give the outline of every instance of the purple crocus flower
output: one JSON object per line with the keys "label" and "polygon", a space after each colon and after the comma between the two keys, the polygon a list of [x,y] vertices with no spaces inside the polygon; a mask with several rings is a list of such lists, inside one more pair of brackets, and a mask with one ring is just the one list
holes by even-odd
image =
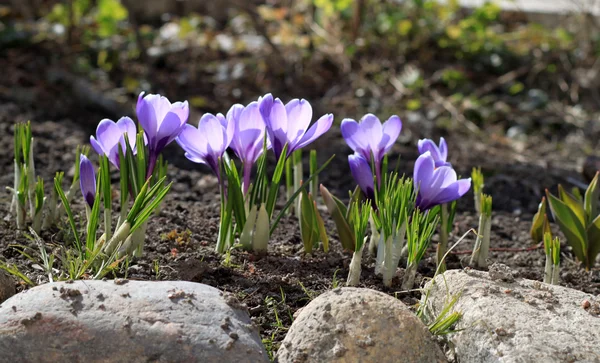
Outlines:
{"label": "purple crocus flower", "polygon": [[276,156],[279,159],[283,150],[284,145],[288,143],[287,155],[284,157],[289,157],[293,151],[300,149],[309,144],[328,131],[332,124],[333,120],[333,114],[327,114],[320,117],[309,129],[309,125],[312,119],[312,108],[309,102],[304,99],[294,99],[288,102],[285,106],[279,98],[274,99],[270,93],[258,99],[260,112],[265,122],[269,138]]}
{"label": "purple crocus flower", "polygon": [[187,123],[175,141],[183,148],[186,157],[193,162],[207,164],[220,180],[219,164],[219,160],[231,143],[233,136],[233,123],[227,123],[222,113],[216,116],[212,114],[208,113],[202,116],[200,120],[197,128]]}
{"label": "purple crocus flower", "polygon": [[189,109],[188,102],[176,102],[172,104],[165,96],[151,94],[145,95],[143,91],[139,96],[136,108],[137,117],[144,131],[147,140],[149,152],[148,175],[151,175],[158,157],[161,151],[178,136],[186,123],[189,116]]}
{"label": "purple crocus flower", "polygon": [[107,119],[101,120],[96,129],[96,136],[90,136],[90,142],[93,148],[98,154],[107,156],[110,162],[118,168],[119,168],[119,153],[118,145],[121,145],[124,155],[126,151],[126,147],[124,134],[126,133],[132,150],[136,154],[136,126],[133,120],[128,117],[122,117],[117,122]]}
{"label": "purple crocus flower", "polygon": [[368,162],[361,154],[356,153],[348,156],[349,163],[351,172],[353,177],[365,195],[370,199],[374,199],[374,181],[372,171],[370,166]]}
{"label": "purple crocus flower", "polygon": [[422,139],[418,141],[418,148],[420,155],[428,151],[430,152],[432,157],[434,158],[436,167],[445,166],[452,166],[447,160],[448,152],[447,145],[445,139],[442,137],[440,137],[439,148],[432,139]]}
{"label": "purple crocus flower", "polygon": [[395,115],[391,116],[384,124],[373,114],[366,114],[359,123],[352,119],[344,119],[341,124],[341,129],[342,135],[349,147],[365,159],[370,161],[372,155],[375,163],[375,168],[378,184],[381,179],[381,162],[385,154],[390,150],[400,134],[402,127],[402,123],[399,117]]}
{"label": "purple crocus flower", "polygon": [[85,155],[81,154],[80,157],[80,188],[83,196],[86,202],[90,208],[92,208],[95,200],[96,192],[96,180],[95,171],[93,166],[91,162]]}
{"label": "purple crocus flower", "polygon": [[451,202],[460,198],[470,189],[471,183],[471,178],[457,180],[457,175],[453,168],[449,166],[441,166],[436,168],[434,158],[430,152],[427,151],[418,157],[415,163],[413,176],[415,189],[419,190],[415,204],[422,210],[427,210],[437,205]]}
{"label": "purple crocus flower", "polygon": [[[243,187],[244,195],[248,190],[250,179],[250,173],[253,165],[262,154],[265,134],[265,123],[259,111],[259,104],[255,101],[245,106],[238,104],[233,105],[229,110],[226,117],[226,122],[233,125],[233,137],[230,146],[243,164]],[[270,144],[267,139],[267,148],[270,148]]]}

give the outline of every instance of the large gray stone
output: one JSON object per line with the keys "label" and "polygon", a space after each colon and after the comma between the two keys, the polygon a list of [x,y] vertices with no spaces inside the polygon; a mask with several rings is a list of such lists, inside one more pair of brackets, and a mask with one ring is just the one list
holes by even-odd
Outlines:
{"label": "large gray stone", "polygon": [[321,362],[375,362],[379,363],[392,362],[410,363],[415,362],[429,363],[446,362],[445,357],[425,326],[402,302],[386,294],[370,289],[348,287],[335,289],[319,296],[302,309],[293,323],[277,353],[277,358],[280,363]]}
{"label": "large gray stone", "polygon": [[269,362],[260,338],[246,312],[233,297],[207,285],[183,281],[165,282],[131,281],[124,280],[106,281],[87,281],[63,282],[42,285],[16,295],[0,305],[0,357],[3,362],[223,362]]}
{"label": "large gray stone", "polygon": [[464,330],[447,336],[455,348],[456,359],[462,363],[477,363],[500,362],[507,363],[600,362],[600,299],[592,295],[564,287],[518,278],[501,265],[492,265],[493,274],[472,270],[450,270],[437,277],[424,288],[430,292],[427,302],[433,315],[439,314],[448,298],[448,291],[451,296],[461,294],[452,310],[462,312],[463,316],[456,327]]}
{"label": "large gray stone", "polygon": [[0,270],[0,303],[13,296],[16,292],[15,281],[9,274],[2,270]]}

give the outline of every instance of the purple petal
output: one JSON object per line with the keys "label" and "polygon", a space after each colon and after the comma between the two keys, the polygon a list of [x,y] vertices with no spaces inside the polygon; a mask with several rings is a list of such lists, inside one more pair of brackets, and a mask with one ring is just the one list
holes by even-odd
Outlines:
{"label": "purple petal", "polygon": [[293,99],[285,105],[287,116],[287,139],[291,146],[297,143],[302,137],[306,131],[312,119],[312,108],[309,102],[304,99],[299,100],[297,99]]}
{"label": "purple petal", "polygon": [[[121,132],[122,136],[126,133],[128,138],[131,149],[135,151],[136,149],[136,140],[137,130],[136,126],[134,122],[131,118],[127,117],[123,117],[118,120],[116,124],[119,128]],[[125,145],[123,145],[123,152],[127,151],[126,150]]]}
{"label": "purple petal", "polygon": [[245,162],[254,163],[262,152],[265,129],[265,125],[262,117],[259,111],[258,102],[252,102],[247,106],[245,107],[236,123],[236,128],[234,136],[234,144],[237,144],[236,148],[237,148],[238,157]]}
{"label": "purple petal", "polygon": [[216,116],[221,124],[221,125],[226,131],[227,138],[226,139],[226,143],[228,147],[231,143],[233,138],[235,129],[234,126],[235,126],[233,122],[228,122],[224,115],[220,113],[219,112]]}
{"label": "purple petal", "polygon": [[354,152],[359,152],[366,160],[370,159],[370,153],[369,149],[368,140],[364,134],[356,121],[352,119],[344,119],[340,126],[342,135],[348,145]]}
{"label": "purple petal", "polygon": [[280,99],[273,100],[271,95],[267,94],[261,101],[259,105],[260,112],[264,120],[265,126],[268,131],[268,136],[277,158],[279,158],[285,143],[289,141],[287,136],[288,124],[289,120],[287,114],[286,109]]}
{"label": "purple petal", "polygon": [[177,138],[177,143],[181,146],[183,150],[190,154],[192,154],[199,158],[204,159],[207,152],[207,141],[204,133],[201,132],[197,129],[191,125],[187,124],[184,127]]}
{"label": "purple petal", "polygon": [[[446,145],[444,140],[442,143],[443,137],[440,141],[440,147],[437,146],[433,140],[429,139],[422,139],[418,141],[418,149],[421,154],[425,152],[430,152],[435,162],[436,167],[445,166],[450,166],[450,163],[446,163],[447,149]],[[442,151],[442,144],[443,144],[444,151]]]}
{"label": "purple petal", "polygon": [[164,119],[160,125],[159,129],[156,136],[156,143],[154,147],[151,147],[152,152],[158,154],[162,149],[176,138],[180,133],[183,126],[180,119],[176,113],[169,112]]}
{"label": "purple petal", "polygon": [[[383,128],[381,122],[375,115],[371,114],[364,115],[359,124],[362,133],[364,138],[367,142],[368,146],[372,152],[378,149],[380,143],[383,138]],[[379,157],[375,162],[380,162]],[[383,156],[381,155],[376,155],[376,157]]]}
{"label": "purple petal", "polygon": [[[332,114],[328,114],[323,116],[313,124],[293,149],[301,149],[315,140],[330,129],[334,118]],[[290,154],[291,152],[294,150],[290,150]]]}
{"label": "purple petal", "polygon": [[106,119],[102,119],[98,125],[96,131],[96,138],[99,144],[101,144],[104,151],[107,152],[113,148],[120,140],[122,135],[121,130],[112,120]]}
{"label": "purple petal", "polygon": [[448,203],[458,199],[462,197],[470,189],[471,183],[471,179],[469,178],[467,179],[461,179],[455,182],[440,190],[435,199],[435,205],[439,204]]}
{"label": "purple petal", "polygon": [[183,101],[185,102],[176,102],[171,105],[170,113],[171,112],[173,112],[178,115],[179,118],[182,124],[186,123],[189,117],[189,106],[187,101]]}
{"label": "purple petal", "polygon": [[223,153],[228,147],[226,130],[223,127],[219,119],[215,116],[209,113],[202,116],[197,129],[204,134],[207,141],[207,148],[208,152],[213,154],[215,159],[221,157]]}
{"label": "purple petal", "polygon": [[93,207],[94,202],[96,193],[96,178],[94,168],[91,162],[85,155],[81,154],[80,157],[80,188],[83,196],[86,202],[90,208]]}
{"label": "purple petal", "polygon": [[435,167],[435,163],[429,152],[424,152],[426,153],[420,155],[417,159],[414,166],[413,179],[415,189],[417,189],[419,194],[428,194],[431,181]]}
{"label": "purple petal", "polygon": [[448,151],[446,142],[444,138],[442,137],[440,137],[439,149],[441,158],[442,160],[447,161]]}
{"label": "purple petal", "polygon": [[359,154],[348,155],[349,166],[354,179],[368,198],[374,198],[374,180],[372,172],[368,162]]}
{"label": "purple petal", "polygon": [[393,114],[383,125],[382,130],[383,133],[382,138],[378,146],[381,154],[379,157],[383,157],[383,155],[387,154],[390,150],[397,140],[402,128],[402,123],[399,117]]}
{"label": "purple petal", "polygon": [[105,151],[103,149],[101,144],[96,140],[94,136],[90,136],[90,144],[91,144],[93,149],[100,155],[106,154],[105,153]]}

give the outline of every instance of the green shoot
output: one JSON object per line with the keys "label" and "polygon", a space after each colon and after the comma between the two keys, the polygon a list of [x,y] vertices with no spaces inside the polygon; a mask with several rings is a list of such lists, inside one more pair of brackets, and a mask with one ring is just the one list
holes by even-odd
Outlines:
{"label": "green shoot", "polygon": [[349,211],[349,220],[355,240],[355,246],[353,256],[349,268],[349,274],[347,280],[347,286],[355,286],[360,282],[362,256],[365,242],[367,237],[366,236],[371,209],[370,201],[364,201],[359,203],[353,203]]}
{"label": "green shoot", "polygon": [[481,200],[481,204],[480,208],[481,212],[479,219],[479,223],[478,234],[473,251],[470,262],[471,265],[483,268],[487,267],[487,260],[489,253],[491,229],[492,201],[492,197],[482,193]]}
{"label": "green shoot", "polygon": [[431,210],[423,213],[417,208],[413,213],[410,223],[407,226],[407,267],[403,278],[402,285],[402,290],[408,290],[413,288],[415,277],[416,277],[417,267],[429,246],[431,239],[439,221],[439,215],[433,214]]}
{"label": "green shoot", "polygon": [[472,170],[471,176],[474,194],[474,201],[475,209],[478,214],[481,214],[480,205],[481,207],[481,194],[483,193],[484,183],[484,179],[483,174],[480,167],[474,168]]}
{"label": "green shoot", "polygon": [[544,276],[543,282],[550,284],[559,285],[560,260],[560,241],[558,237],[553,239],[551,234],[548,230],[544,235],[544,247],[546,258]]}

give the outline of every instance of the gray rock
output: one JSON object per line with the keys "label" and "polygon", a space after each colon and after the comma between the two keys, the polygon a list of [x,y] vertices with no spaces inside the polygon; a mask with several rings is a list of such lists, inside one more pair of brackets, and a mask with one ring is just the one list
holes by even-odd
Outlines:
{"label": "gray rock", "polygon": [[542,362],[546,363],[561,362],[600,362],[600,298],[572,289],[514,277],[503,268],[495,268],[493,273],[470,270],[463,271],[451,270],[437,277],[425,287],[425,291],[429,290],[428,306],[432,316],[439,314],[448,298],[448,291],[451,296],[460,295],[452,310],[462,312],[463,316],[456,328],[465,330],[447,336],[455,350],[456,360],[462,363],[485,363],[492,362],[515,363]]}
{"label": "gray rock", "polygon": [[319,296],[302,309],[293,323],[277,353],[277,358],[280,363],[293,362],[350,362],[402,362],[406,363],[417,362],[429,363],[438,362],[446,362],[444,355],[423,323],[400,301],[386,294],[370,289],[348,287],[335,289]]}
{"label": "gray rock", "polygon": [[63,282],[42,285],[17,295],[0,305],[0,354],[4,362],[228,362],[268,362],[266,351],[246,312],[233,296],[221,293],[218,289],[198,283],[175,281],[156,282],[119,280],[109,281],[87,281]]}
{"label": "gray rock", "polygon": [[15,282],[13,278],[9,274],[2,270],[0,270],[0,303],[11,297],[16,293]]}

